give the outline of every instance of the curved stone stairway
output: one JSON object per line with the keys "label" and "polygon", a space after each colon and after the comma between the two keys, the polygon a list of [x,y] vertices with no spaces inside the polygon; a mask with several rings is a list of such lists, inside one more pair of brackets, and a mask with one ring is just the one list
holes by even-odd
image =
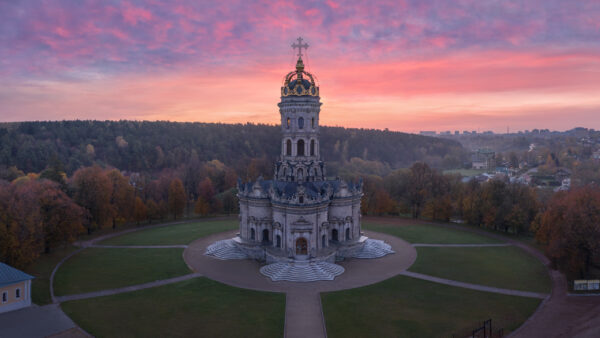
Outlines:
{"label": "curved stone stairway", "polygon": [[300,261],[294,261],[287,263],[276,263],[267,265],[261,268],[259,272],[275,281],[308,282],[324,280],[332,280],[337,276],[341,274],[345,271],[343,267],[339,265],[322,261],[318,262]]}
{"label": "curved stone stairway", "polygon": [[355,252],[352,256],[353,258],[368,259],[379,258],[384,256],[390,254],[394,253],[390,245],[381,240],[371,239],[367,239],[364,246],[359,250]]}
{"label": "curved stone stairway", "polygon": [[227,239],[225,240],[221,240],[209,245],[206,249],[205,255],[213,256],[219,259],[225,260],[232,259],[245,259],[249,258],[235,243],[234,239]]}

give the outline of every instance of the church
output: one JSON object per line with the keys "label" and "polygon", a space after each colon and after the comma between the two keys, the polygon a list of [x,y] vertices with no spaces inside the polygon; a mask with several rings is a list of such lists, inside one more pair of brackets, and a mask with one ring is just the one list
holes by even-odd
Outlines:
{"label": "church", "polygon": [[[343,268],[333,268],[335,262],[349,257],[376,258],[393,252],[389,246],[381,241],[370,240],[361,234],[361,212],[362,182],[347,182],[338,178],[327,178],[325,164],[321,159],[319,133],[319,121],[321,109],[320,92],[314,76],[305,69],[302,50],[308,48],[308,44],[302,42],[302,37],[291,46],[298,49],[298,57],[295,68],[284,77],[278,105],[281,119],[281,150],[279,159],[274,165],[273,180],[264,180],[261,176],[254,182],[243,183],[238,179],[238,195],[240,208],[238,236],[227,242],[217,243],[207,249],[207,254],[222,258],[254,258],[283,269],[285,264],[301,265],[305,263],[319,264],[326,270],[343,272]],[[263,274],[274,269],[262,268]],[[333,279],[334,275],[324,279]]]}

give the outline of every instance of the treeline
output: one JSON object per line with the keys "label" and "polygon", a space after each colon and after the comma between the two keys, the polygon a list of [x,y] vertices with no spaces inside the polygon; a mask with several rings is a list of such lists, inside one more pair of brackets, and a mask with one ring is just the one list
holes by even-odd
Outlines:
{"label": "treeline", "polygon": [[55,158],[46,169],[39,173],[25,174],[14,167],[10,170],[16,177],[10,182],[0,179],[0,260],[14,266],[23,267],[35,260],[41,254],[75,240],[82,234],[91,234],[99,229],[118,228],[126,224],[156,221],[170,219],[177,219],[185,215],[201,215],[238,213],[235,185],[237,177],[235,172],[218,161],[201,162],[193,158],[190,164],[171,170],[165,170],[156,176],[135,173],[126,176],[119,170],[112,168],[103,168],[97,165],[80,168],[69,177],[65,173],[61,162]]}
{"label": "treeline", "polygon": [[[279,155],[281,134],[278,126],[255,124],[231,124],[130,121],[77,121],[0,123],[0,166],[7,168],[14,166],[26,172],[41,172],[54,155],[64,164],[65,171],[70,175],[81,167],[94,165],[111,166],[129,172],[158,172],[164,169],[175,168],[188,161],[195,153],[200,161],[218,160],[242,174],[252,159],[263,159],[270,164]],[[367,161],[374,161],[393,168],[406,167],[417,161],[424,161],[435,167],[451,168],[460,167],[466,155],[461,145],[456,141],[388,131],[363,129],[350,129],[339,127],[321,127],[321,155],[328,162],[346,162],[353,158],[360,158]]]}
{"label": "treeline", "polygon": [[422,218],[434,220],[463,222],[475,226],[515,234],[527,233],[532,235],[541,243],[545,245],[546,253],[555,266],[566,272],[568,276],[575,278],[584,278],[600,275],[600,188],[595,185],[582,186],[567,192],[554,193],[549,190],[543,190],[502,179],[493,179],[486,182],[471,181],[464,183],[459,175],[445,175],[423,163],[416,163],[408,169],[397,170],[383,177],[372,175],[365,176],[362,210],[363,214],[402,214],[417,218]]}

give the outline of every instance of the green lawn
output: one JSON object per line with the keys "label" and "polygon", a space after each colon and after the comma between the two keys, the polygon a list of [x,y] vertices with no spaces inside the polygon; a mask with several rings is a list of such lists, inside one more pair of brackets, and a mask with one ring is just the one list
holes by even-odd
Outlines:
{"label": "green lawn", "polygon": [[51,253],[43,254],[33,263],[23,270],[36,278],[32,282],[32,291],[31,289],[32,300],[35,304],[42,305],[51,303],[51,298],[49,289],[51,273],[56,265],[66,256],[77,249],[76,247],[70,245],[63,248],[56,248]]}
{"label": "green lawn", "polygon": [[473,328],[473,324],[491,318],[494,329],[504,328],[505,335],[516,329],[535,311],[541,300],[530,298],[501,295],[460,288],[424,281],[403,276],[398,276],[367,287],[321,294],[328,336],[332,338],[339,337],[451,337],[453,333],[464,332]]}
{"label": "green lawn", "polygon": [[430,247],[417,247],[417,261],[408,269],[411,271],[448,279],[477,284],[502,288],[547,293],[551,291],[551,282],[546,267],[534,257],[515,247],[490,247],[468,248]]}
{"label": "green lawn", "polygon": [[181,224],[167,226],[138,231],[133,233],[127,234],[121,236],[110,238],[100,243],[106,245],[174,245],[187,244],[201,237],[220,232],[237,229],[239,224],[237,220],[232,219],[230,220],[208,221],[199,221]]}
{"label": "green lawn", "polygon": [[499,243],[498,240],[466,231],[451,229],[440,226],[426,225],[398,225],[378,223],[370,221],[363,223],[363,229],[385,233],[399,237],[411,243],[449,244],[476,244]]}
{"label": "green lawn", "polygon": [[261,292],[230,287],[205,278],[196,278],[191,280],[165,286],[110,296],[62,303],[61,307],[79,326],[96,337],[254,337],[284,337],[285,294],[279,293]]}
{"label": "green lawn", "polygon": [[182,257],[183,249],[178,248],[172,249],[126,249],[88,248],[70,258],[60,267],[55,276],[54,286],[56,295],[75,294],[139,284],[186,274],[190,272]]}

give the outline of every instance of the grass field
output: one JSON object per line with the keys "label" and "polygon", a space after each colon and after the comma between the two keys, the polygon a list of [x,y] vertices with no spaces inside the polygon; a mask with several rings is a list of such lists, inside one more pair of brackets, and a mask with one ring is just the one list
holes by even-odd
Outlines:
{"label": "grass field", "polygon": [[70,245],[66,247],[54,249],[51,253],[41,255],[34,263],[23,270],[36,278],[32,280],[31,291],[32,300],[35,304],[42,305],[52,303],[49,289],[51,273],[56,265],[66,256],[77,249],[76,247]]}
{"label": "grass field", "polygon": [[402,276],[398,276],[380,283],[360,288],[321,294],[328,337],[332,338],[339,337],[451,337],[453,333],[462,332],[472,329],[474,324],[491,318],[494,328],[504,328],[506,334],[518,328],[535,310],[542,300],[488,293],[438,284]]}
{"label": "grass field", "polygon": [[498,240],[466,231],[445,228],[440,226],[426,225],[399,225],[379,223],[371,221],[368,221],[363,224],[363,229],[368,230],[385,233],[399,237],[411,243],[447,244],[476,244],[499,243]]}
{"label": "grass field", "polygon": [[54,286],[56,295],[74,294],[139,284],[191,273],[182,258],[183,249],[130,249],[120,248],[116,249],[98,248],[88,248],[70,258],[60,267],[55,276]]}
{"label": "grass field", "polygon": [[546,267],[535,258],[515,247],[446,248],[440,247],[417,247],[417,261],[408,269],[411,271],[453,280],[502,288],[547,293],[551,291],[551,282]]}
{"label": "grass field", "polygon": [[111,238],[101,242],[101,244],[110,245],[171,245],[188,244],[198,238],[220,232],[237,229],[239,221],[232,219],[230,220],[200,221],[167,226],[138,231],[120,236]]}
{"label": "grass field", "polygon": [[253,291],[230,287],[205,278],[196,278],[191,280],[165,286],[110,296],[63,303],[60,307],[80,326],[95,337],[166,337],[170,336],[191,337],[282,337],[284,330],[285,294]]}

